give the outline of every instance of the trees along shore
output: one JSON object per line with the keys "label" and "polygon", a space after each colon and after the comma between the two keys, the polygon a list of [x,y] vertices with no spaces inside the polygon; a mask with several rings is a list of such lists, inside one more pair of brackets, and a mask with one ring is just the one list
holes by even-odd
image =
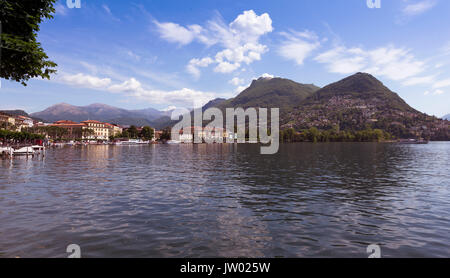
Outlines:
{"label": "trees along shore", "polygon": [[296,142],[378,142],[389,141],[393,139],[392,135],[389,133],[379,129],[368,129],[357,131],[348,131],[326,130],[319,130],[313,126],[312,128],[298,132],[291,128],[286,130],[280,131],[280,141],[285,143]]}
{"label": "trees along shore", "polygon": [[0,129],[0,140],[3,146],[4,145],[12,144],[25,143],[32,143],[37,140],[43,140],[45,139],[45,135],[32,133],[28,132],[19,132],[6,130],[2,129],[1,131]]}

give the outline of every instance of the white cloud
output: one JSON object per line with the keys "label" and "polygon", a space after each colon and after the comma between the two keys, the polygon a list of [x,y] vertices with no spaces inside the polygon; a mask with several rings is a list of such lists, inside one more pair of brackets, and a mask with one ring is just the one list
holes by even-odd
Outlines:
{"label": "white cloud", "polygon": [[185,27],[180,25],[176,23],[169,22],[165,22],[161,23],[156,20],[153,21],[156,26],[161,38],[169,42],[173,43],[177,43],[181,45],[186,45],[192,43],[195,39],[202,43],[209,46],[217,43],[216,39],[210,35],[208,30],[199,25],[195,24]]}
{"label": "white cloud", "polygon": [[435,90],[433,94],[435,95],[439,95],[444,94],[444,91],[443,91],[439,89],[437,90]]}
{"label": "white cloud", "polygon": [[424,0],[410,4],[407,4],[403,9],[402,11],[404,15],[409,16],[415,16],[423,13],[433,8],[437,3],[437,1],[433,0]]}
{"label": "white cloud", "polygon": [[446,79],[444,80],[443,80],[436,82],[433,86],[434,89],[444,88],[446,87],[450,87],[450,79]]}
{"label": "white cloud", "polygon": [[315,60],[320,63],[326,64],[329,71],[333,73],[348,74],[356,72],[362,70],[366,64],[366,60],[365,55],[361,55],[364,51],[357,49],[348,49],[344,47],[338,47],[327,51],[317,56]]}
{"label": "white cloud", "polygon": [[245,80],[241,78],[235,77],[229,81],[229,83],[235,86],[237,86],[241,85],[245,83]]}
{"label": "white cloud", "polygon": [[303,65],[305,59],[316,49],[320,46],[320,42],[318,41],[318,37],[313,33],[309,31],[297,32],[292,31],[289,33],[282,32],[281,35],[285,37],[286,40],[282,42],[280,47],[278,50],[279,55],[285,58],[290,60],[294,60],[298,65]]}
{"label": "white cloud", "polygon": [[269,15],[265,13],[259,16],[252,10],[248,10],[239,15],[230,25],[230,30],[242,38],[246,41],[257,42],[260,36],[273,31],[272,21]]}
{"label": "white cloud", "polygon": [[191,43],[195,38],[195,34],[199,31],[197,27],[190,27],[186,28],[178,24],[169,22],[161,23],[155,20],[154,22],[157,27],[161,37],[166,40],[173,43],[178,43],[184,45]]}
{"label": "white cloud", "polygon": [[197,59],[195,58],[190,60],[189,64],[186,66],[186,70],[195,77],[197,78],[201,75],[199,67],[206,67],[210,65],[210,64],[214,62],[210,57],[206,57],[201,59]]}
{"label": "white cloud", "polygon": [[142,88],[142,84],[134,78],[130,78],[129,80],[125,81],[122,83],[113,85],[109,87],[108,86],[108,91],[116,93],[127,92],[133,92],[140,91]]}
{"label": "white cloud", "polygon": [[268,74],[269,73],[265,73],[261,75],[261,77],[266,79],[270,79],[274,78],[274,75]]}
{"label": "white cloud", "polygon": [[213,61],[208,60],[208,64],[198,65],[197,61],[203,61],[205,58],[192,59],[186,67],[187,71],[197,78],[201,75],[199,67],[206,67],[212,64],[216,64],[213,71],[221,73],[230,73],[238,69],[243,65],[247,65],[253,62],[261,59],[261,55],[268,51],[267,47],[259,42],[261,36],[271,32],[273,30],[271,17],[266,13],[258,15],[252,10],[242,12],[234,21],[227,25],[220,19],[212,20],[204,27],[197,25],[192,25],[185,27],[178,24],[169,22],[163,23],[155,22],[161,37],[170,42],[186,45],[196,40],[208,46],[217,45],[223,49],[215,53]]}
{"label": "white cloud", "polygon": [[194,101],[202,105],[215,98],[215,94],[211,92],[204,92],[185,88],[171,91],[147,89],[135,78],[131,78],[121,83],[113,83],[110,78],[101,78],[94,76],[79,73],[74,75],[66,74],[62,74],[62,76],[57,78],[56,81],[73,86],[85,88],[94,89],[111,93],[122,94],[126,96],[142,100],[154,104],[158,104],[177,105],[191,107]]}
{"label": "white cloud", "polygon": [[425,63],[417,59],[409,50],[402,48],[398,48],[391,46],[382,47],[370,50],[365,50],[361,48],[348,48],[340,46],[323,53],[317,56],[315,60],[326,65],[328,70],[334,73],[347,74],[354,73],[358,71],[362,71],[385,77],[395,81],[399,81],[414,77],[425,70]]}
{"label": "white cloud", "polygon": [[83,73],[79,73],[74,75],[66,74],[62,74],[59,78],[58,76],[56,80],[63,83],[74,86],[86,88],[96,89],[100,89],[110,85],[111,83],[111,79],[109,78],[99,78],[94,76],[82,74]]}
{"label": "white cloud", "polygon": [[214,98],[214,94],[206,92],[198,91],[186,88],[178,90],[169,91],[155,90],[146,90],[141,87],[135,90],[128,95],[146,101],[150,103],[162,104],[175,104],[180,106],[184,106],[191,107],[193,104],[193,102],[203,105]]}

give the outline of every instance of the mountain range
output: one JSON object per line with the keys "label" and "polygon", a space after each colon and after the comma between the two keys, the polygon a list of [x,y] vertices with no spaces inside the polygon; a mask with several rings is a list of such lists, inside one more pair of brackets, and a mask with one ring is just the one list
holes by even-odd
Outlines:
{"label": "mountain range", "polygon": [[[366,73],[358,73],[321,88],[311,84],[301,84],[288,79],[263,77],[253,81],[249,87],[232,99],[215,99],[203,106],[202,110],[212,107],[216,107],[220,109],[241,107],[280,108],[280,121],[281,129],[293,128],[299,130],[315,127],[322,130],[336,129],[341,130],[361,130],[369,128],[380,129],[387,131],[397,137],[421,137],[439,140],[450,140],[449,122],[421,113],[410,106],[397,94],[393,92],[381,82],[371,75]],[[149,125],[159,129],[165,128],[174,124],[169,117],[171,111],[161,111],[151,108],[139,110],[127,110],[103,104],[94,104],[86,106],[75,106],[63,103],[52,106],[41,112],[31,114],[32,117],[41,118],[48,122],[63,120],[81,121],[90,119],[125,125]]]}
{"label": "mountain range", "polygon": [[450,121],[450,114],[448,114],[442,117],[445,121],[446,120]]}
{"label": "mountain range", "polygon": [[153,125],[155,121],[168,115],[169,111],[161,111],[151,108],[139,110],[128,110],[98,103],[85,106],[76,106],[65,103],[61,103],[52,106],[40,112],[30,114],[31,117],[42,119],[47,122],[54,122],[60,120],[69,120],[79,122],[87,120],[95,120],[119,124],[122,125],[135,125],[140,126],[149,125]]}

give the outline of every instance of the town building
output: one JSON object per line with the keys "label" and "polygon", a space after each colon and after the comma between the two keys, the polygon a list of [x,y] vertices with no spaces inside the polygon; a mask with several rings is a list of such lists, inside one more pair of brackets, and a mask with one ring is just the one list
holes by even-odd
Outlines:
{"label": "town building", "polygon": [[8,127],[12,127],[16,125],[15,118],[12,116],[4,113],[0,113],[0,128],[1,126]]}
{"label": "town building", "polygon": [[56,127],[63,128],[67,130],[67,132],[61,136],[61,138],[72,139],[83,139],[85,135],[85,131],[86,125],[84,124],[73,122],[74,121],[61,120],[47,126],[50,127]]}
{"label": "town building", "polygon": [[222,128],[214,127],[204,127],[193,126],[180,130],[178,135],[176,138],[172,138],[172,140],[180,141],[184,143],[192,143],[196,137],[203,141],[226,142],[227,138],[234,139],[235,135],[227,130]]}
{"label": "town building", "polygon": [[120,126],[116,124],[113,124],[105,123],[106,126],[109,130],[109,137],[112,136],[117,136],[121,134],[122,134],[123,130],[124,129]]}
{"label": "town building", "polygon": [[94,120],[89,120],[87,121],[82,121],[81,123],[87,126],[86,127],[86,128],[92,130],[92,133],[88,134],[90,133],[85,134],[84,139],[95,140],[109,140],[110,133],[110,129],[106,123],[104,123]]}

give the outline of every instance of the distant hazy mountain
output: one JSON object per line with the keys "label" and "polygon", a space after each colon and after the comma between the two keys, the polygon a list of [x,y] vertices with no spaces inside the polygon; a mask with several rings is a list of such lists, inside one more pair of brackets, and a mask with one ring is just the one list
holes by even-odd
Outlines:
{"label": "distant hazy mountain", "polygon": [[165,115],[166,112],[164,111],[160,111],[156,109],[152,108],[146,108],[148,109],[134,110],[130,110],[128,111],[134,114],[140,115],[147,119],[148,120],[152,120],[157,119]]}
{"label": "distant hazy mountain", "polygon": [[443,117],[443,119],[448,120],[450,121],[450,114],[446,115]]}
{"label": "distant hazy mountain", "polygon": [[54,122],[60,120],[70,120],[78,122],[91,119],[92,120],[106,121],[110,122],[113,120],[119,124],[129,124],[136,120],[136,124],[144,120],[149,122],[162,116],[163,112],[151,108],[140,110],[127,110],[103,104],[93,104],[86,106],[76,106],[64,103],[61,103],[50,107],[41,112],[34,113],[30,114],[34,117],[41,118],[48,122]]}

